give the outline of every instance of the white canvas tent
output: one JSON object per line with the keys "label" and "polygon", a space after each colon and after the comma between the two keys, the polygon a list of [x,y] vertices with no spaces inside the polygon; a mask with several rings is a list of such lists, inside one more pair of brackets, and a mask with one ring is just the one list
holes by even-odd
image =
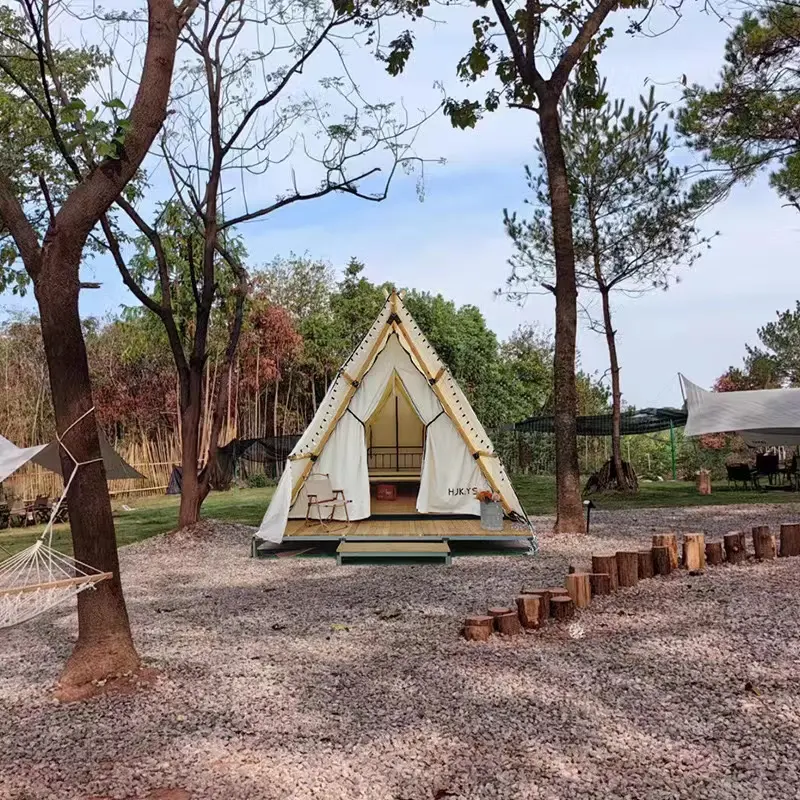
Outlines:
{"label": "white canvas tent", "polygon": [[[19,448],[7,439],[0,435],[0,482],[5,480],[25,464],[30,461],[62,476],[61,462],[58,442],[24,448]],[[140,479],[145,477],[124,461],[113,449],[99,430],[100,446],[108,480],[127,479]]]}
{"label": "white canvas tent", "polygon": [[685,433],[688,437],[706,434],[736,432],[750,447],[764,447],[800,444],[800,389],[786,389],[721,392],[708,392],[680,375],[687,406],[688,416]]}
{"label": "white canvas tent", "polygon": [[[380,418],[388,394],[401,395],[414,412],[424,436],[416,508],[418,514],[481,514],[475,492],[490,489],[501,496],[505,514],[527,520],[493,445],[465,396],[408,312],[399,294],[391,292],[373,326],[337,374],[311,422],[290,455],[280,481],[256,537],[274,543],[281,543],[288,518],[305,518],[308,504],[303,485],[311,472],[329,474],[334,487],[343,489],[348,500],[350,520],[369,518],[371,505],[366,429],[382,425]],[[343,512],[337,512],[335,519],[343,518]]]}

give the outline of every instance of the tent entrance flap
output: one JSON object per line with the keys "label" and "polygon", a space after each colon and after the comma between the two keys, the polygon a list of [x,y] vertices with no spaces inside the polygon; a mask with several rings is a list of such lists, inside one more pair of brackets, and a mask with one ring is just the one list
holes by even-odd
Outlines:
{"label": "tent entrance flap", "polygon": [[384,476],[388,479],[398,474],[406,478],[413,476],[419,477],[421,472],[425,427],[398,375],[394,372],[378,408],[365,423],[365,433],[367,441],[368,469],[371,479]]}

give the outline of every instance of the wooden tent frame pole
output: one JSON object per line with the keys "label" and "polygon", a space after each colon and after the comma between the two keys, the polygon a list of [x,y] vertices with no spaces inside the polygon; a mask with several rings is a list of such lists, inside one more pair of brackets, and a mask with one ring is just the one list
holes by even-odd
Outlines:
{"label": "wooden tent frame pole", "polygon": [[[309,463],[305,468],[292,492],[292,505],[296,500],[297,496],[314,466],[316,459],[322,451],[336,426],[347,410],[354,394],[358,390],[360,383],[378,351],[388,337],[392,326],[385,325],[384,330],[376,340],[356,378],[350,381],[350,385],[341,404],[340,408],[330,423],[313,453],[309,455]],[[394,311],[394,302],[391,309]]]}
{"label": "wooden tent frame pole", "polygon": [[446,414],[462,438],[471,456],[477,455],[476,461],[482,474],[494,492],[500,496],[502,505],[506,512],[510,514],[512,510],[498,486],[482,461],[484,455],[483,451],[473,450],[473,445],[467,433],[456,416],[448,400],[439,387],[437,379],[429,372],[419,351],[407,331],[402,321],[398,321],[393,324],[403,335],[429,384],[436,395]]}
{"label": "wooden tent frame pole", "polygon": [[[457,418],[448,400],[437,384],[445,369],[440,370],[438,376],[433,376],[429,371],[418,349],[411,338],[402,321],[398,319],[396,312],[398,294],[393,290],[390,296],[391,315],[394,319],[391,325],[386,325],[383,333],[377,339],[356,378],[350,381],[350,386],[341,405],[339,410],[329,425],[313,454],[315,457],[320,454],[336,426],[345,413],[364,375],[369,368],[377,352],[393,330],[402,333],[421,371],[437,397],[445,413],[451,421],[463,440],[470,454],[476,461],[482,474],[493,491],[501,497],[501,503],[505,511],[510,514],[512,510],[499,487],[481,459],[489,455],[485,451],[475,450],[468,434]],[[310,460],[292,493],[293,504],[313,467],[316,459],[309,456]]]}

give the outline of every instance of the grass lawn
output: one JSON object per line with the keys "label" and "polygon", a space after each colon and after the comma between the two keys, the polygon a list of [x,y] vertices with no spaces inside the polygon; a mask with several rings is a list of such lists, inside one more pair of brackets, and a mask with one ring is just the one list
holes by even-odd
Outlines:
{"label": "grass lawn", "polygon": [[[758,492],[730,490],[723,484],[715,486],[713,495],[700,496],[692,482],[641,483],[639,492],[633,495],[608,495],[592,496],[598,509],[642,508],[734,504],[800,502],[800,494],[781,491]],[[178,497],[159,496],[114,501],[114,513],[118,544],[125,545],[174,529],[177,524]],[[255,526],[260,523],[272,494],[273,488],[235,489],[228,492],[212,493],[203,505],[203,516]],[[513,480],[520,500],[530,515],[552,514],[555,510],[555,478],[542,476],[518,476]],[[32,544],[43,529],[39,527],[0,530],[0,561],[7,556]],[[54,547],[65,552],[71,552],[69,525],[58,525],[54,535]],[[124,504],[133,510],[124,510]]]}

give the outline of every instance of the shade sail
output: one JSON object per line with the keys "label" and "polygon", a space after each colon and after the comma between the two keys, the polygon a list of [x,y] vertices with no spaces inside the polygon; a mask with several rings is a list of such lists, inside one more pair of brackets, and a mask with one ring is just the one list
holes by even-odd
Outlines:
{"label": "shade sail", "polygon": [[687,404],[688,417],[685,432],[688,437],[714,433],[739,433],[748,445],[756,447],[800,444],[800,389],[779,389],[724,392],[708,392],[681,375],[681,379]]}
{"label": "shade sail", "polygon": [[[0,435],[0,483],[6,479],[25,464],[30,461],[62,476],[61,462],[58,442],[54,441],[49,444],[23,448],[19,448],[7,439]],[[98,430],[101,452],[108,480],[131,479],[141,479],[145,477],[122,459],[110,445],[102,434]]]}

